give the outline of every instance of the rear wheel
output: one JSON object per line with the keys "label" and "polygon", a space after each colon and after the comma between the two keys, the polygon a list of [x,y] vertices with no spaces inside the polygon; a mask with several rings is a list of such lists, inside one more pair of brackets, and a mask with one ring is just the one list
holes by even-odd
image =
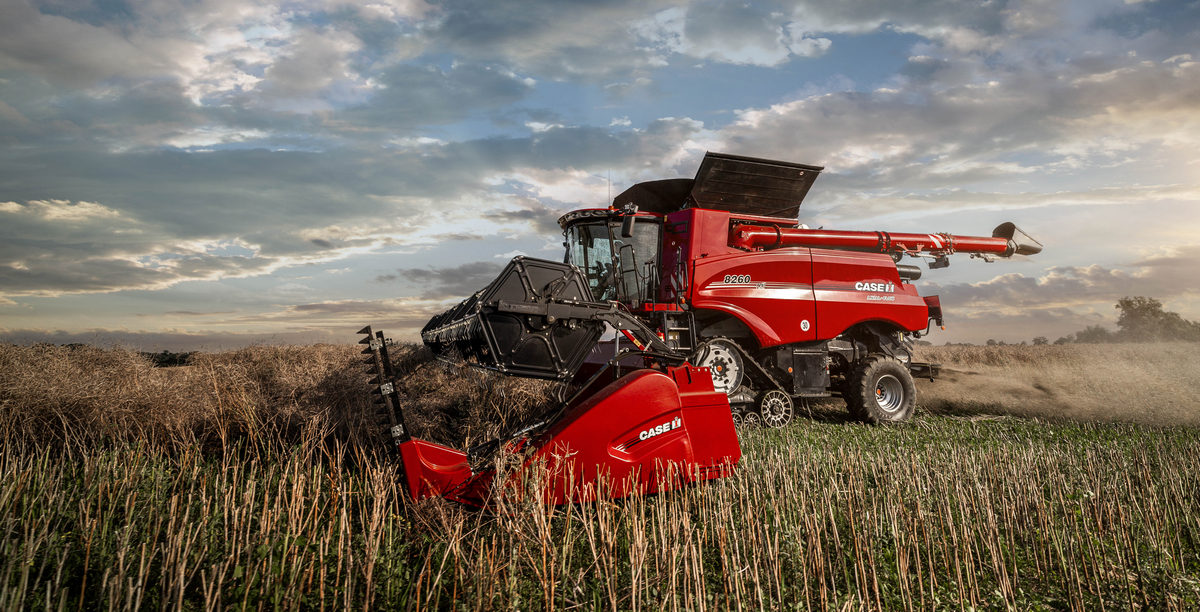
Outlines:
{"label": "rear wheel", "polygon": [[906,366],[894,358],[881,355],[875,355],[865,359],[848,378],[845,393],[845,397],[850,413],[858,419],[877,424],[903,422],[910,419],[915,406],[915,387],[911,374]]}

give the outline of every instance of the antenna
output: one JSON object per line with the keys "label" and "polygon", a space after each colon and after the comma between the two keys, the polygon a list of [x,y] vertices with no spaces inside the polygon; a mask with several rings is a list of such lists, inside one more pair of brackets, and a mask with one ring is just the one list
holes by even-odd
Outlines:
{"label": "antenna", "polygon": [[[613,198],[612,193],[611,169],[607,169],[604,177],[606,181],[607,195],[607,200],[604,204],[604,207],[608,207],[612,205]],[[600,178],[600,175],[596,174],[591,174],[591,177]]]}

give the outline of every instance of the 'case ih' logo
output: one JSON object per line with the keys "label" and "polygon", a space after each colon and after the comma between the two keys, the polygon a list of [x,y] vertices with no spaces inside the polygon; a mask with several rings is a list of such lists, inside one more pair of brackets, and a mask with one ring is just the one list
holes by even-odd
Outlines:
{"label": "'case ih' logo", "polygon": [[640,440],[645,440],[669,432],[682,426],[681,417],[676,417],[672,420],[640,432],[638,436]]}
{"label": "'case ih' logo", "polygon": [[856,290],[861,291],[886,292],[890,293],[894,291],[895,285],[892,283],[887,283],[861,282],[856,282],[854,286]]}

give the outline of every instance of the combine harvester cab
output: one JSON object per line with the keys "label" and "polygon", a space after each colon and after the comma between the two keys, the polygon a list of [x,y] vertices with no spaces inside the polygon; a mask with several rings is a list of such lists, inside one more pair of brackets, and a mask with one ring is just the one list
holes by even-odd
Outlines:
{"label": "combine harvester cab", "polygon": [[[432,350],[502,374],[558,381],[566,399],[538,422],[490,444],[463,452],[409,437],[382,336],[364,328],[377,388],[393,419],[393,434],[403,455],[409,489],[414,497],[441,496],[478,506],[491,490],[516,488],[536,474],[546,502],[560,503],[659,491],[728,474],[740,457],[734,424],[787,425],[795,409],[814,398],[843,397],[852,416],[873,424],[908,421],[915,407],[913,375],[934,378],[939,366],[913,360],[912,342],[945,320],[938,296],[921,296],[913,283],[921,277],[920,267],[899,264],[904,257],[926,259],[930,269],[945,268],[951,254],[966,253],[985,260],[1037,254],[1043,247],[1010,222],[999,225],[989,237],[811,229],[799,222],[797,212],[822,167],[708,152],[694,178],[641,182],[618,195],[609,208],[575,210],[558,219],[565,238],[565,263],[516,257],[491,284],[427,323],[421,338]],[[492,463],[498,456],[522,466],[499,483]],[[620,333],[613,342],[599,342],[608,327]]]}

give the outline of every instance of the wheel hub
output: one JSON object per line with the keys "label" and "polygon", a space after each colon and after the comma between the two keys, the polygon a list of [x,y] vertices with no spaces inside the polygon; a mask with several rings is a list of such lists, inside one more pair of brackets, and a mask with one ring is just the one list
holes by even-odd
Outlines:
{"label": "wheel hub", "polygon": [[764,424],[769,427],[783,427],[791,421],[793,414],[793,403],[791,397],[784,392],[776,389],[765,392],[760,402],[759,409]]}
{"label": "wheel hub", "polygon": [[742,426],[748,429],[756,428],[762,424],[761,416],[756,412],[750,412],[743,413],[742,422]]}
{"label": "wheel hub", "polygon": [[707,345],[696,359],[696,365],[700,367],[706,367],[710,369],[716,391],[728,394],[733,392],[741,385],[743,374],[742,362],[737,347],[727,340],[714,340]]}
{"label": "wheel hub", "polygon": [[900,380],[891,374],[885,374],[879,378],[875,386],[875,399],[879,408],[885,412],[889,413],[893,413],[901,409],[904,403],[904,387]]}

